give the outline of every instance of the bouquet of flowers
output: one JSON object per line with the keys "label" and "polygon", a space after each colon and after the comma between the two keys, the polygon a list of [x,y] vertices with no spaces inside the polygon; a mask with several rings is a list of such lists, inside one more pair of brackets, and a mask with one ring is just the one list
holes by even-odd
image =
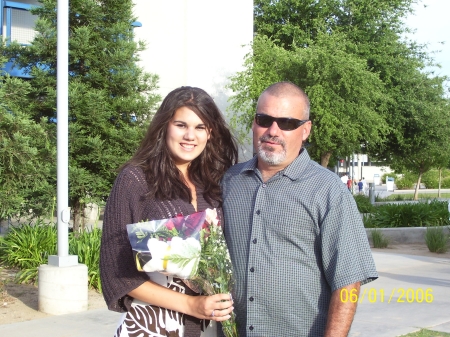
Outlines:
{"label": "bouquet of flowers", "polygon": [[[155,271],[183,279],[190,288],[198,292],[210,295],[222,293],[231,293],[233,282],[232,265],[221,226],[215,209],[208,209],[186,216],[181,215],[174,218],[143,222],[127,225],[128,236],[132,247],[136,265],[139,271],[150,272]],[[222,322],[222,328],[226,337],[239,337],[233,311],[229,320]]]}

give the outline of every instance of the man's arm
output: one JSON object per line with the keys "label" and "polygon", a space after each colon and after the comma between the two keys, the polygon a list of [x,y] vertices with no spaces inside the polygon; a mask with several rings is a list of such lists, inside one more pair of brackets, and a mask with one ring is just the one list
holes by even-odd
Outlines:
{"label": "man's arm", "polygon": [[[357,282],[335,290],[332,294],[329,309],[326,328],[324,337],[343,337],[347,336],[351,326],[357,305],[360,288],[360,282]],[[344,292],[341,300],[341,291]]]}

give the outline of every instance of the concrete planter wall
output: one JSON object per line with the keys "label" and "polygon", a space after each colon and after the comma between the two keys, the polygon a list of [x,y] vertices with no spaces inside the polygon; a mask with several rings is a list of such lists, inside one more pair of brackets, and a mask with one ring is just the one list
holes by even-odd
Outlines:
{"label": "concrete planter wall", "polygon": [[[377,229],[389,239],[390,244],[403,244],[416,243],[425,244],[425,237],[426,227],[400,227],[396,228],[379,228]],[[371,246],[373,243],[371,237],[371,231],[375,229],[371,228],[366,228],[366,232]]]}

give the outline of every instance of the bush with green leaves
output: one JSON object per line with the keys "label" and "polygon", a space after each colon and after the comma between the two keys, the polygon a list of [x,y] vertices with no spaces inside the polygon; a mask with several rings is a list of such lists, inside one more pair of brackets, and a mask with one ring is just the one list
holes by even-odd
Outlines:
{"label": "bush with green leaves", "polygon": [[413,200],[413,196],[408,194],[393,194],[385,198],[379,198],[375,201],[383,202],[396,201],[408,201]]}
{"label": "bush with green leaves", "polygon": [[[417,182],[418,177],[417,174],[409,172],[403,172],[402,176],[395,179],[395,184],[398,189],[412,189]],[[424,173],[421,179],[421,183],[425,185],[428,189],[437,189],[439,185],[439,170],[434,169]],[[442,175],[441,188],[450,188],[450,170],[444,169],[442,171]],[[385,174],[383,177],[384,179],[386,175],[392,176],[392,174]]]}
{"label": "bush with green leaves", "polygon": [[398,189],[402,190],[403,189],[412,189],[415,183],[417,183],[417,176],[409,172],[406,172],[400,177],[395,180],[395,184],[397,188]]}
{"label": "bush with green leaves", "polygon": [[448,203],[434,200],[427,202],[396,204],[388,204],[377,206],[370,217],[364,219],[365,228],[383,228],[406,227],[444,226],[450,225],[449,216]]}
{"label": "bush with green leaves", "polygon": [[[427,188],[436,189],[439,187],[439,170],[433,169],[423,174],[422,181],[425,185]],[[450,170],[446,169],[443,169],[441,175],[442,173],[442,177],[441,188],[446,188],[450,187],[448,184],[450,184]],[[442,186],[444,185],[448,186],[446,187]]]}
{"label": "bush with green leaves", "polygon": [[448,244],[450,239],[448,232],[444,227],[428,227],[425,236],[425,241],[430,252],[443,253],[447,252],[448,248]]}
{"label": "bush with green leaves", "polygon": [[102,292],[101,287],[99,267],[101,237],[102,233],[99,228],[95,228],[90,231],[84,231],[80,233],[70,233],[69,240],[69,254],[77,255],[79,263],[84,264],[88,267],[88,281],[89,287],[96,289],[101,293]]}
{"label": "bush with green leaves", "polygon": [[[57,255],[57,227],[55,223],[46,223],[39,220],[34,223],[30,223],[10,228],[9,232],[5,236],[0,242],[0,263],[8,267],[17,268],[20,270],[16,277],[16,281],[20,283],[32,283],[36,284],[38,280],[38,266],[48,263],[48,255]],[[101,287],[99,273],[99,262],[101,235],[101,229],[95,228],[92,230],[74,234],[75,233],[69,233],[69,254],[78,255],[79,263],[85,264],[88,268],[88,277],[89,287],[93,288],[101,292]]]}
{"label": "bush with green leaves", "polygon": [[387,247],[389,243],[389,239],[379,230],[378,229],[375,229],[371,230],[371,236],[374,248],[385,248]]}
{"label": "bush with green leaves", "polygon": [[47,264],[49,254],[54,256],[57,252],[57,232],[56,227],[53,223],[47,224],[39,220],[35,223],[31,223],[10,227],[8,232],[0,243],[0,262],[6,266],[20,269],[15,279],[20,283],[25,283],[27,282],[36,283],[37,279],[37,268],[42,264]]}
{"label": "bush with green leaves", "polygon": [[358,209],[360,213],[370,213],[372,212],[374,207],[371,203],[369,197],[364,195],[354,195],[354,198],[357,205]]}
{"label": "bush with green leaves", "polygon": [[446,188],[446,189],[450,188],[450,177],[446,178],[445,177],[442,181],[441,186],[441,188]]}
{"label": "bush with green leaves", "polygon": [[436,170],[431,170],[423,174],[421,181],[426,187],[427,188],[434,189],[438,188],[439,180],[439,172]]}
{"label": "bush with green leaves", "polygon": [[372,218],[372,214],[364,214],[363,219],[364,227],[367,228],[376,228],[376,226],[373,221]]}
{"label": "bush with green leaves", "polygon": [[390,173],[384,173],[381,177],[380,179],[382,184],[385,184],[386,182],[386,178],[389,176],[394,176],[394,174]]}

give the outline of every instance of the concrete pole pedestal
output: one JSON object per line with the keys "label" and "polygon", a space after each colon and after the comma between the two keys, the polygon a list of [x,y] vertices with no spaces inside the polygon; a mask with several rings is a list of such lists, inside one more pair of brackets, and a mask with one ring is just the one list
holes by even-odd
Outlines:
{"label": "concrete pole pedestal", "polygon": [[42,312],[53,315],[60,315],[86,311],[88,308],[88,269],[86,265],[82,264],[61,267],[52,265],[41,265],[38,270],[38,309]]}

